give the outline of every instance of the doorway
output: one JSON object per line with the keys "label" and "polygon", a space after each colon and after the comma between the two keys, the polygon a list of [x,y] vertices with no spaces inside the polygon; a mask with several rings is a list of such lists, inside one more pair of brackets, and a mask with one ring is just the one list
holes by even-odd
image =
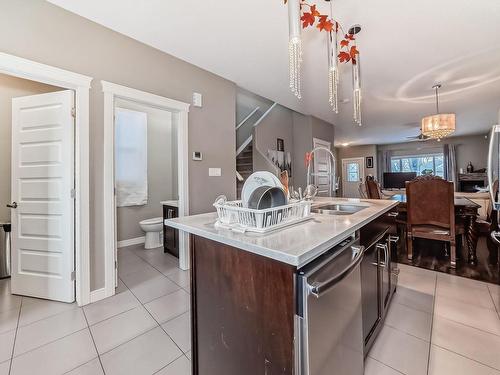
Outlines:
{"label": "doorway", "polygon": [[0,193],[11,190],[11,196],[2,199],[2,207],[9,203],[8,214],[12,222],[12,268],[13,292],[24,295],[66,302],[76,301],[80,306],[90,302],[89,221],[89,186],[88,133],[89,91],[92,78],[0,52],[0,71],[5,82],[15,80],[44,88],[40,91],[19,92],[11,97],[7,104],[8,111],[3,110],[2,114],[8,113],[12,120],[2,122],[12,133],[12,137],[2,137],[2,141],[8,143],[1,148],[12,154],[13,169],[9,161],[9,177],[4,180]]}
{"label": "doorway", "polygon": [[359,184],[364,181],[364,158],[350,158],[348,159],[342,159],[342,187],[343,197],[350,198],[360,198],[359,189]]}
{"label": "doorway", "polygon": [[[117,277],[117,250],[119,245],[137,244],[147,240],[148,232],[143,232],[146,227],[162,227],[163,217],[161,211],[163,202],[175,203],[178,207],[178,216],[188,215],[188,156],[187,119],[189,104],[170,99],[108,82],[102,81],[103,90],[105,94],[105,124],[104,145],[105,149],[104,168],[104,201],[105,221],[104,225],[105,241],[105,287],[100,291],[99,298],[105,298],[114,294]],[[119,109],[123,115],[133,118],[145,128],[134,136],[135,151],[134,164],[142,163],[143,167],[135,165],[135,188],[132,200],[134,206],[149,206],[148,198],[151,198],[151,211],[125,206],[117,208],[117,196],[120,201],[126,200],[127,190],[117,179],[124,177],[124,171],[117,162],[117,155],[121,147],[117,141],[117,121]],[[163,150],[175,151],[175,156],[170,156],[172,173],[158,185],[167,184],[171,187],[170,191],[163,186],[157,194],[150,190],[151,175],[149,169],[153,167],[149,162],[143,147],[141,152],[140,142],[148,148],[146,125],[148,114],[162,118],[162,131],[170,129],[171,147],[164,145]],[[179,268],[189,269],[188,246],[188,235],[181,232],[179,236]],[[120,215],[122,210],[137,213],[141,211],[146,223],[140,224],[139,216],[135,215],[132,223],[124,224],[130,215]],[[124,226],[129,226],[128,232],[139,231],[134,233],[145,235],[144,240],[140,237],[122,238]],[[160,170],[169,168],[161,157],[160,163],[154,167]],[[160,143],[157,148],[161,148],[161,137],[154,140]],[[161,175],[165,177],[163,173],[156,173],[157,177]],[[145,169],[149,172],[139,173]],[[172,179],[178,182],[172,184]],[[128,167],[126,174],[131,171]]]}

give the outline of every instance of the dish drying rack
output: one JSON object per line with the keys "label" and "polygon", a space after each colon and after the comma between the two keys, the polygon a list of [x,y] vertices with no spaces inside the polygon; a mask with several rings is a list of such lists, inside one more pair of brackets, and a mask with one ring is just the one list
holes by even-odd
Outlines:
{"label": "dish drying rack", "polygon": [[311,209],[312,201],[303,200],[290,203],[286,205],[261,210],[245,208],[241,200],[235,201],[228,201],[224,203],[213,203],[218,215],[218,219],[215,226],[229,229],[242,233],[247,232],[266,233],[281,228],[302,222],[311,218]]}

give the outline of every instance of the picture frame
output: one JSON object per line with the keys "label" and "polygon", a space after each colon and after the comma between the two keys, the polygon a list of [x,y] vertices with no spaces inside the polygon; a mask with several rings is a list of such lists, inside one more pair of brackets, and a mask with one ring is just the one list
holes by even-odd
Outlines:
{"label": "picture frame", "polygon": [[372,156],[368,156],[370,157],[366,157],[365,160],[366,168],[370,168],[369,169],[374,167],[374,161]]}
{"label": "picture frame", "polygon": [[279,138],[277,138],[277,151],[285,152],[284,151],[284,140]]}

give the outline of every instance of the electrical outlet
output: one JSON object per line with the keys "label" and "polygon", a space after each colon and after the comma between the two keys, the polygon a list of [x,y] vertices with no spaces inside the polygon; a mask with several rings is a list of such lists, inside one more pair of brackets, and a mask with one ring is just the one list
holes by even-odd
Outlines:
{"label": "electrical outlet", "polygon": [[194,92],[193,95],[193,106],[198,107],[202,107],[202,95],[203,94]]}

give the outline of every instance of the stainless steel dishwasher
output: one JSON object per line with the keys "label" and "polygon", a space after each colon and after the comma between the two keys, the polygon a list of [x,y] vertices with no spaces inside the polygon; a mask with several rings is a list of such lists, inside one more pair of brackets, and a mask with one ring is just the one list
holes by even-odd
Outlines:
{"label": "stainless steel dishwasher", "polygon": [[296,345],[296,375],[363,375],[364,370],[363,357],[363,343],[360,263],[363,257],[363,247],[359,245],[359,237],[353,235],[298,271],[297,280]]}

